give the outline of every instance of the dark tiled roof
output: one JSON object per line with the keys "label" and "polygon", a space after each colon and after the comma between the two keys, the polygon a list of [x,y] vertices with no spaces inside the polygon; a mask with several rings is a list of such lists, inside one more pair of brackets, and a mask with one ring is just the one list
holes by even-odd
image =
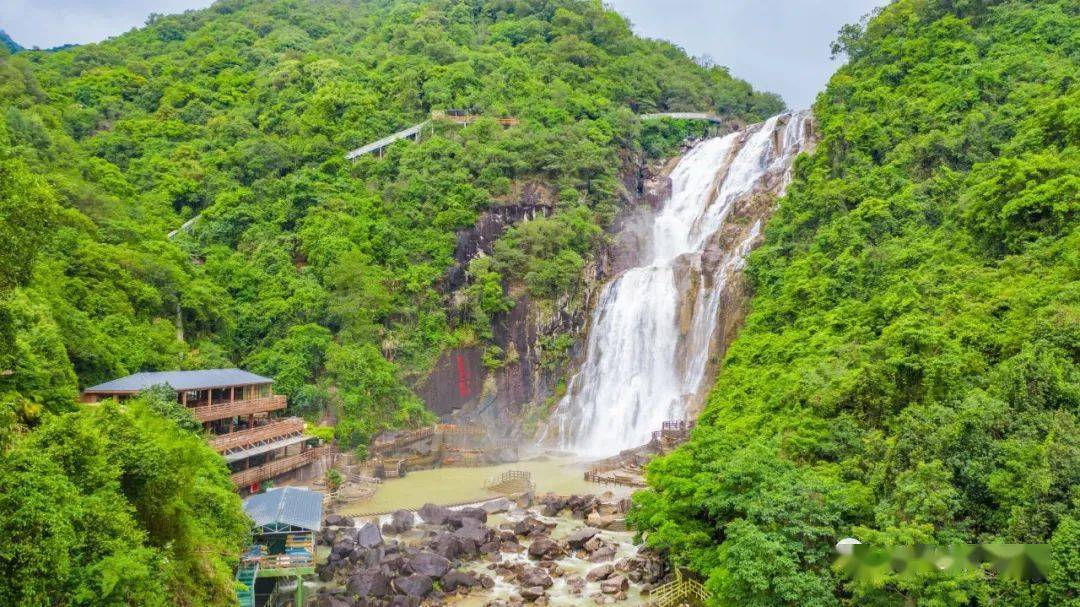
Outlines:
{"label": "dark tiled roof", "polygon": [[283,487],[268,490],[264,493],[251,496],[244,500],[244,509],[248,516],[260,527],[276,523],[293,526],[315,531],[319,530],[322,517],[323,493],[295,487]]}
{"label": "dark tiled roof", "polygon": [[118,393],[137,392],[156,385],[167,384],[177,391],[272,383],[272,379],[238,369],[210,369],[206,370],[153,372],[138,373],[103,383],[86,389],[86,393]]}

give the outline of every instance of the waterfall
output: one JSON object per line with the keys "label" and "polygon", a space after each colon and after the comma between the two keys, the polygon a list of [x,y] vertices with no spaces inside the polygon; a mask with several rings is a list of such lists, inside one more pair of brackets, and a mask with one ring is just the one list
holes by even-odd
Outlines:
{"label": "waterfall", "polygon": [[745,257],[760,235],[761,217],[743,225],[727,221],[732,212],[759,194],[780,195],[790,180],[790,169],[795,156],[808,144],[810,115],[806,112],[778,116],[738,132],[698,143],[682,158],[671,174],[672,194],[656,214],[642,265],[623,272],[603,288],[592,316],[584,360],[578,373],[573,377],[553,419],[563,448],[593,455],[606,455],[645,444],[664,421],[686,419],[689,408],[698,403],[708,378],[724,289],[730,276],[743,268]]}

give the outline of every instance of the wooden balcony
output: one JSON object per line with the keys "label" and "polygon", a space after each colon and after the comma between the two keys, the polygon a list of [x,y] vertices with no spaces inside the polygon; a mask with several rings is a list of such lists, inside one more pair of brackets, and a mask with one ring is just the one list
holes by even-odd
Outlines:
{"label": "wooden balcony", "polygon": [[271,422],[267,424],[235,432],[211,437],[209,441],[210,446],[220,453],[226,452],[232,449],[248,446],[302,432],[304,428],[304,422],[301,418],[294,417]]}
{"label": "wooden balcony", "polygon": [[260,466],[234,473],[230,477],[236,487],[245,487],[255,483],[274,478],[280,475],[308,464],[330,454],[330,446],[319,447],[294,455],[281,458]]}
{"label": "wooden balcony", "polygon": [[191,410],[199,421],[204,422],[284,409],[286,405],[286,397],[279,395],[270,396],[229,402],[215,403],[211,405],[191,407]]}

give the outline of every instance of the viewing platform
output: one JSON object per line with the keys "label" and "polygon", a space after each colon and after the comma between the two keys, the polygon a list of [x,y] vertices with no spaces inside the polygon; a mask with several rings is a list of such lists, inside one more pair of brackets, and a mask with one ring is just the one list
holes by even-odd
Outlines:
{"label": "viewing platform", "polygon": [[237,472],[231,475],[232,482],[238,487],[244,487],[254,485],[263,481],[271,479],[319,460],[332,454],[329,446],[322,446],[302,451],[299,453],[272,460],[268,463]]}
{"label": "viewing platform", "polygon": [[318,461],[331,452],[325,447],[317,447],[318,440],[304,434],[305,424],[299,417],[277,418],[274,414],[287,408],[286,396],[273,394],[272,379],[237,369],[209,369],[205,370],[139,373],[87,388],[82,395],[83,402],[91,403],[106,399],[122,402],[152,388],[163,386],[173,391],[178,404],[188,409],[202,425],[209,445],[222,456],[231,469],[233,483],[242,490],[256,492],[263,481],[270,480]]}
{"label": "viewing platform", "polygon": [[192,411],[200,422],[208,422],[242,416],[281,410],[285,409],[287,405],[286,397],[277,395],[249,399],[221,402],[192,407]]}

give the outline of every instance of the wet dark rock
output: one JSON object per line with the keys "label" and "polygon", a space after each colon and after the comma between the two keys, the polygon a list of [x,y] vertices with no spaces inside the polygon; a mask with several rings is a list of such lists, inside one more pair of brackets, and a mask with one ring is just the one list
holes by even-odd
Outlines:
{"label": "wet dark rock", "polygon": [[453,513],[450,509],[430,503],[423,506],[417,513],[425,523],[433,525],[443,525],[449,516]]}
{"label": "wet dark rock", "polygon": [[470,507],[451,512],[446,518],[444,523],[452,529],[458,529],[472,521],[482,524],[487,522],[487,512],[481,508]]}
{"label": "wet dark rock", "polygon": [[386,605],[388,607],[419,607],[421,602],[419,597],[399,595],[391,598]]}
{"label": "wet dark rock", "polygon": [[546,537],[543,537],[535,539],[528,549],[528,554],[531,558],[539,560],[552,560],[561,556],[562,550],[556,542]]}
{"label": "wet dark rock", "polygon": [[535,601],[541,597],[545,596],[545,591],[543,587],[537,586],[533,587],[526,587],[521,589],[520,592],[521,597],[528,601],[532,602]]}
{"label": "wet dark rock", "polygon": [[382,528],[384,533],[391,534],[399,534],[407,532],[413,527],[414,521],[414,517],[412,513],[405,510],[397,510],[391,516],[391,520],[384,524]]}
{"label": "wet dark rock", "polygon": [[348,540],[344,540],[338,542],[333,546],[330,559],[335,560],[340,560],[345,558],[352,552],[355,547],[355,542]]}
{"label": "wet dark rock", "polygon": [[600,533],[600,530],[592,527],[584,527],[574,531],[567,535],[566,539],[567,543],[571,548],[578,549],[583,548],[585,543],[592,539]]}
{"label": "wet dark rock", "polygon": [[324,518],[324,525],[327,527],[351,527],[355,524],[352,519],[348,517],[332,514]]}
{"label": "wet dark rock", "polygon": [[547,535],[553,527],[553,525],[549,525],[532,516],[528,516],[514,524],[513,530],[516,535],[530,537],[535,537],[541,535]]}
{"label": "wet dark rock", "polygon": [[544,569],[537,567],[525,567],[518,576],[518,581],[522,586],[529,587],[539,586],[545,588],[550,588],[553,584],[553,580]]}
{"label": "wet dark rock", "polygon": [[471,554],[470,548],[473,548],[468,543],[448,532],[443,531],[438,533],[428,544],[429,550],[448,559],[455,559],[463,555]]}
{"label": "wet dark rock", "polygon": [[390,577],[379,571],[368,569],[360,572],[349,577],[346,584],[346,591],[349,596],[365,598],[368,597],[384,597],[390,594]]}
{"label": "wet dark rock", "polygon": [[468,518],[463,525],[456,529],[453,533],[454,536],[463,540],[469,540],[479,545],[492,541],[495,537],[495,530],[486,526],[474,519]]}
{"label": "wet dark rock", "polygon": [[373,523],[368,523],[359,528],[356,540],[357,544],[366,548],[374,548],[383,544],[383,538],[378,526]]}
{"label": "wet dark rock", "polygon": [[474,574],[452,570],[442,576],[440,580],[440,584],[443,589],[448,592],[453,592],[460,588],[472,588],[481,583]]}
{"label": "wet dark rock", "polygon": [[392,583],[394,590],[401,594],[411,597],[423,598],[430,594],[433,588],[433,580],[428,576],[417,574],[412,575],[395,578]]}
{"label": "wet dark rock", "polygon": [[496,554],[500,552],[501,548],[501,543],[497,538],[496,540],[484,543],[479,546],[478,550],[480,554]]}
{"label": "wet dark rock", "polygon": [[608,545],[606,545],[599,548],[589,556],[589,561],[593,563],[599,563],[613,559],[615,555],[615,548]]}
{"label": "wet dark rock", "polygon": [[495,584],[495,580],[489,575],[484,574],[479,577],[479,581],[482,588],[487,589],[494,588]]}
{"label": "wet dark rock", "polygon": [[600,582],[601,592],[605,594],[615,594],[628,589],[629,585],[628,579],[620,575],[614,575]]}
{"label": "wet dark rock", "polygon": [[408,569],[414,573],[430,577],[441,577],[449,571],[451,564],[448,559],[440,555],[431,552],[423,551],[411,557],[408,562]]}
{"label": "wet dark rock", "polygon": [[593,582],[605,579],[614,573],[615,569],[611,564],[605,564],[587,571],[586,578],[589,582]]}
{"label": "wet dark rock", "polygon": [[489,514],[495,514],[509,511],[514,505],[509,499],[504,497],[505,498],[500,498],[484,503],[479,507]]}

